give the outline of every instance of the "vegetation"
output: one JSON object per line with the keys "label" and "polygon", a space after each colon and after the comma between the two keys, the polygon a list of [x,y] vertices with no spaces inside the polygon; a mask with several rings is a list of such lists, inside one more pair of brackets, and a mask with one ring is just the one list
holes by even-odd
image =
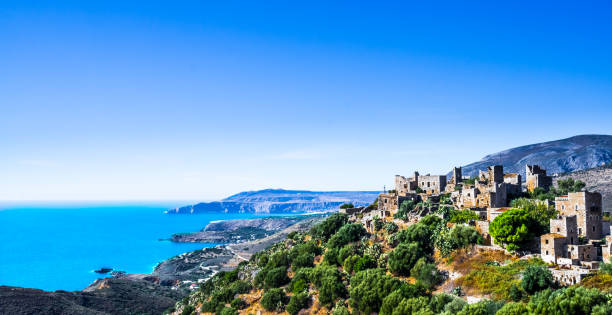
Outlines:
{"label": "vegetation", "polygon": [[524,209],[510,209],[496,217],[490,224],[489,229],[490,235],[495,239],[496,243],[502,244],[509,250],[518,250],[525,246],[535,236],[538,229],[538,223],[533,220],[528,210]]}
{"label": "vegetation", "polygon": [[[470,245],[482,242],[480,234],[472,227],[459,222],[468,222],[476,213],[456,210],[449,206],[424,203],[416,205],[407,201],[402,208],[431,211],[435,213],[425,216],[417,224],[401,225],[380,219],[380,228],[374,233],[369,235],[361,224],[349,223],[346,214],[333,214],[306,233],[291,233],[288,238],[252,256],[248,262],[243,262],[234,271],[217,273],[175,308],[183,314],[192,314],[199,305],[202,312],[221,314],[237,314],[239,310],[297,313],[304,309],[313,312],[340,315],[378,313],[382,315],[423,314],[610,314],[610,297],[600,290],[612,286],[612,264],[603,264],[601,273],[583,280],[580,286],[554,290],[551,273],[540,259],[517,259],[498,251],[480,251]],[[516,204],[517,209],[509,210],[501,215],[498,237],[520,247],[527,238],[521,240],[523,225],[531,234],[528,219],[537,228],[539,224],[532,219],[537,215],[549,215],[548,208],[544,209],[527,201],[519,200]],[[445,279],[438,267],[445,262],[452,271],[463,274],[455,283],[454,294],[484,295],[494,298],[469,305],[462,299],[452,294],[432,294]]]}
{"label": "vegetation", "polygon": [[340,209],[345,209],[354,208],[354,205],[351,203],[344,203],[346,204],[342,204],[340,207]]}
{"label": "vegetation", "polygon": [[467,223],[471,220],[477,220],[479,219],[479,215],[475,212],[471,210],[453,210],[452,215],[450,219],[450,222],[455,223]]}

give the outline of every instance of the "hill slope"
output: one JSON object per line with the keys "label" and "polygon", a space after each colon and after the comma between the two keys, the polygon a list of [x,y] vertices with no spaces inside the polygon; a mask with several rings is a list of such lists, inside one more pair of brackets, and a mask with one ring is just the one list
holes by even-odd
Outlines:
{"label": "hill slope", "polygon": [[293,213],[336,210],[341,205],[345,203],[352,203],[356,206],[363,206],[372,203],[377,197],[380,192],[374,191],[339,191],[321,192],[296,190],[266,189],[266,190],[242,192],[231,196],[220,201],[201,203],[168,210],[167,212],[171,214],[181,214],[215,212],[250,213]]}
{"label": "hill slope", "polygon": [[485,170],[487,166],[500,164],[500,160],[504,167],[504,171],[518,173],[525,175],[525,164],[536,164],[542,166],[550,174],[565,173],[597,167],[612,161],[612,136],[608,135],[578,135],[570,138],[518,147],[485,156],[482,160],[463,166],[463,176],[474,176],[478,174],[478,170]]}
{"label": "hill slope", "polygon": [[606,212],[612,212],[612,163],[609,164],[590,169],[569,173],[565,173],[553,178],[554,185],[556,185],[558,180],[563,179],[570,178],[570,177],[576,180],[580,180],[586,183],[586,189],[590,191],[596,191],[601,193],[603,197],[603,210]]}

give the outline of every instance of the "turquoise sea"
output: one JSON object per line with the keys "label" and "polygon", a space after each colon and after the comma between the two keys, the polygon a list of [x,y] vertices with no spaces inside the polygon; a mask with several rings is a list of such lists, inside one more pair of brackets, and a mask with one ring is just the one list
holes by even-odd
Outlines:
{"label": "turquoise sea", "polygon": [[212,220],[219,220],[256,217],[254,214],[228,214],[222,213],[187,215],[170,215],[162,212],[166,209],[184,204],[155,203],[143,204],[66,204],[28,205],[5,205],[0,207],[0,285],[18,286],[48,290],[82,290],[97,278],[104,277],[92,271],[102,267],[109,267],[131,273],[150,273],[157,263],[181,253],[216,245],[200,243],[173,243],[167,240],[173,233],[198,231],[203,228]]}

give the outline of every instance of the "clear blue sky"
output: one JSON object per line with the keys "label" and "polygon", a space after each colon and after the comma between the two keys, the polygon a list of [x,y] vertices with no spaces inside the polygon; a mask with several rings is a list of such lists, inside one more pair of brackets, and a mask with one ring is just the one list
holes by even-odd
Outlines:
{"label": "clear blue sky", "polygon": [[392,183],[394,174],[408,174],[417,169],[424,173],[446,173],[452,166],[469,163],[491,153],[511,147],[587,133],[612,134],[612,8],[609,1],[573,3],[528,1],[501,5],[490,2],[411,4],[388,2],[308,2],[298,5],[290,1],[266,2],[204,1],[1,1],[0,6],[0,200],[100,200],[217,199],[242,190],[269,188],[328,190],[377,190]]}

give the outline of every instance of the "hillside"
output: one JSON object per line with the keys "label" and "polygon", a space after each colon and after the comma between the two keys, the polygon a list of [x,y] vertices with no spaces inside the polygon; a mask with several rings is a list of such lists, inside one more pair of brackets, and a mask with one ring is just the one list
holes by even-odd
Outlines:
{"label": "hillside", "polygon": [[321,192],[298,190],[267,189],[265,190],[242,192],[231,196],[220,201],[201,203],[168,210],[168,214],[186,214],[212,212],[249,213],[298,213],[336,210],[341,205],[345,203],[352,203],[356,206],[363,206],[372,203],[377,197],[380,192],[374,191],[339,191]]}
{"label": "hillside", "polygon": [[463,166],[463,176],[474,176],[478,174],[478,170],[485,170],[488,166],[502,163],[506,172],[525,174],[525,164],[536,164],[541,166],[547,170],[548,174],[557,174],[578,171],[597,167],[612,161],[612,136],[608,135],[578,135],[570,138],[547,142],[522,146],[491,154],[486,156],[479,161]]}
{"label": "hillside", "polygon": [[600,192],[603,197],[603,210],[606,212],[612,212],[612,163],[610,163],[605,165],[585,170],[561,174],[558,176],[553,178],[554,185],[557,185],[557,181],[561,179],[572,178],[576,180],[580,180],[586,183],[586,190]]}

